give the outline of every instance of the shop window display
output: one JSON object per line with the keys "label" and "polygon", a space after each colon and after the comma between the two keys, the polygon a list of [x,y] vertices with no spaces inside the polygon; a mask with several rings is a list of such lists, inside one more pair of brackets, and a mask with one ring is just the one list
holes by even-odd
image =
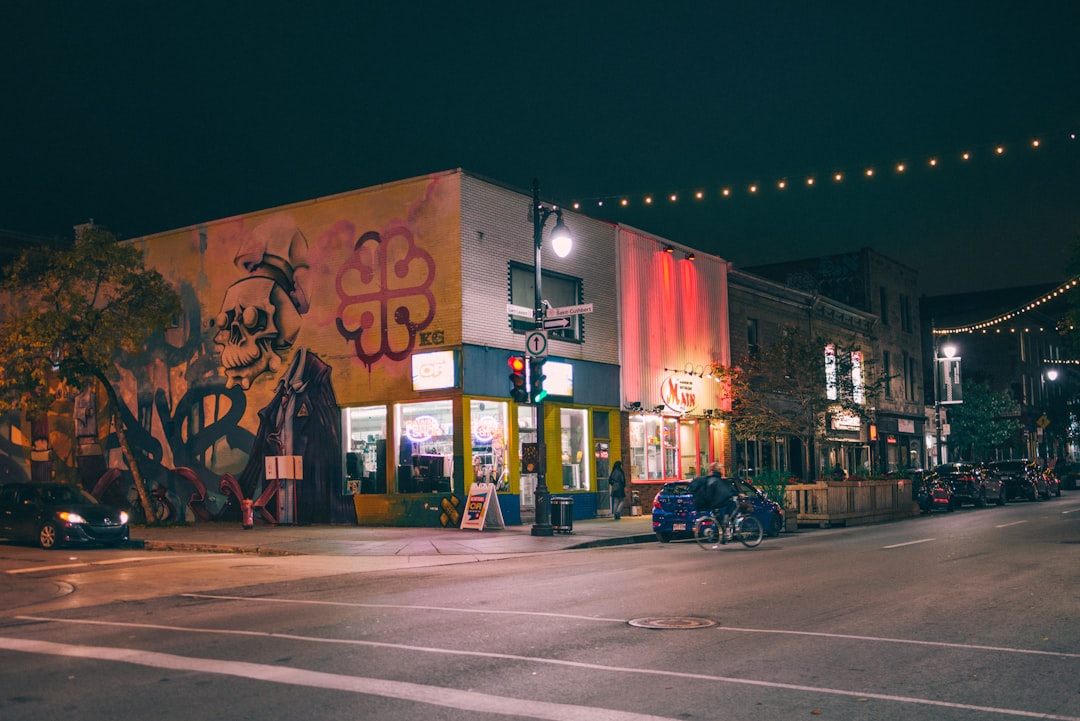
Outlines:
{"label": "shop window display", "polygon": [[394,405],[394,426],[398,435],[396,449],[397,472],[396,477],[398,493],[450,493],[453,470],[453,414],[452,401],[446,400]]}
{"label": "shop window display", "polygon": [[677,478],[679,471],[679,442],[678,419],[649,414],[630,416],[629,426],[631,465],[631,479],[658,481],[667,478]]}
{"label": "shop window display", "polygon": [[560,410],[562,470],[562,486],[564,490],[588,490],[590,486],[591,457],[587,447],[589,441],[588,424],[588,410],[564,408]]}
{"label": "shop window display", "polygon": [[384,406],[375,407],[346,408],[342,410],[343,437],[347,441],[345,445],[345,494],[386,494],[387,464],[387,412]]}
{"label": "shop window display", "polygon": [[473,474],[475,481],[495,484],[498,490],[506,490],[508,483],[508,471],[506,461],[506,445],[508,417],[508,404],[500,402],[474,400],[470,401],[470,416]]}

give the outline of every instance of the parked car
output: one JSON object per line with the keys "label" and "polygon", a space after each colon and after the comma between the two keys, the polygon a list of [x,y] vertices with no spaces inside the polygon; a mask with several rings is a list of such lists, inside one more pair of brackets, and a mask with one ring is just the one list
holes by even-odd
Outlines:
{"label": "parked car", "polygon": [[1041,472],[1044,483],[1040,488],[1044,499],[1049,499],[1052,495],[1060,498],[1061,490],[1061,484],[1055,469],[1049,468],[1044,468]]}
{"label": "parked car", "polygon": [[1034,463],[1025,459],[1016,459],[991,462],[987,464],[987,469],[990,474],[999,478],[1003,483],[1007,500],[1025,499],[1031,501],[1036,500],[1039,496],[1039,490],[1038,469]]}
{"label": "parked car", "polygon": [[1006,497],[1001,480],[988,472],[984,465],[965,462],[955,462],[939,465],[934,471],[952,489],[952,507],[958,508],[967,502],[981,508],[986,506],[990,500],[999,505],[1004,505]]}
{"label": "parked car", "polygon": [[[692,536],[696,514],[693,504],[693,498],[688,488],[690,479],[667,482],[662,486],[653,501],[652,522],[654,532],[660,542],[667,542],[675,538]],[[781,505],[769,499],[767,495],[746,480],[740,479],[725,479],[735,482],[740,492],[750,500],[754,507],[754,514],[762,524],[766,533],[771,536],[777,536],[784,529],[784,512]]]}
{"label": "parked car", "polygon": [[912,478],[914,486],[914,496],[923,514],[929,514],[935,510],[950,512],[954,511],[953,494],[951,485],[945,482],[935,473],[929,471],[920,473]]}
{"label": "parked car", "polygon": [[0,487],[0,536],[12,540],[32,541],[48,550],[67,544],[94,544],[119,545],[128,541],[130,537],[127,513],[117,508],[101,503],[91,495],[74,486],[60,483],[8,483]]}
{"label": "parked car", "polygon": [[1058,462],[1054,467],[1055,474],[1060,483],[1059,490],[1076,490],[1080,476],[1080,463],[1062,460]]}

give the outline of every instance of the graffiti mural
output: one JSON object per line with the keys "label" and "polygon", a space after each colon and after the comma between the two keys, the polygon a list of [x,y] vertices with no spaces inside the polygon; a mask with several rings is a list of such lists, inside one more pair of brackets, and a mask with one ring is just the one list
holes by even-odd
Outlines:
{"label": "graffiti mural", "polygon": [[[297,485],[297,523],[357,523],[356,508],[344,482],[341,407],[384,405],[418,398],[411,384],[411,356],[418,347],[449,347],[460,343],[460,324],[439,322],[438,313],[460,309],[460,179],[448,173],[197,225],[130,241],[143,250],[148,266],[158,269],[179,291],[183,310],[174,327],[155,333],[141,353],[118,359],[113,384],[121,401],[120,414],[151,495],[153,521],[239,520],[240,499],[265,500],[265,521],[274,522],[272,488],[265,478],[265,459],[276,454],[303,457],[303,478]],[[143,514],[100,388],[92,387],[59,403],[48,424],[33,428],[18,419],[0,443],[0,475],[11,477],[65,473],[105,500],[132,509],[137,519]]]}

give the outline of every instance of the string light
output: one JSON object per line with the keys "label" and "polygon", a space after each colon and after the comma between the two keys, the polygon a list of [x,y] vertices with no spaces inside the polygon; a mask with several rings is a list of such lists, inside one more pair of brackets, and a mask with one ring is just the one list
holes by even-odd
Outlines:
{"label": "string light", "polygon": [[[656,205],[657,195],[653,194],[638,196],[641,200],[635,201],[632,195],[604,196],[581,200],[573,203],[573,208],[579,210],[588,205],[602,206],[605,200],[617,200],[619,207],[628,208],[640,203],[650,207]],[[719,197],[724,198],[731,198],[736,195],[735,188],[744,188],[744,193],[748,195],[759,194],[768,188],[756,182],[748,182],[744,184],[734,183],[719,186]],[[659,199],[667,198],[670,203],[677,203],[680,196],[688,194],[698,201],[707,201],[711,195],[708,191],[683,189],[660,194]],[[1016,147],[1027,146],[1032,150],[1043,149],[1045,138],[1030,138],[1016,141]],[[904,160],[876,167],[890,167],[895,174],[905,174],[911,169],[909,163]],[[948,157],[956,157],[959,163],[965,164],[973,161],[977,154],[969,149]],[[942,155],[929,155],[926,162],[928,168],[937,169],[947,164],[942,161]],[[868,165],[858,174],[867,180],[875,178],[880,174],[874,165]],[[1008,143],[990,145],[986,152],[998,156],[1005,156]],[[780,174],[780,179],[775,182],[775,191],[788,190],[790,184],[788,178]],[[845,170],[836,170],[830,176],[836,185],[847,180]],[[805,176],[804,184],[808,188],[816,187],[818,175],[810,174]],[[1062,143],[1076,142],[1076,132],[1064,132]]]}
{"label": "string light", "polygon": [[[931,330],[934,335],[945,335],[953,333],[970,333],[978,331],[985,333],[986,329],[994,327],[1035,309],[1044,303],[1048,302],[1058,296],[1075,289],[1080,282],[1080,276],[1077,276],[1063,284],[1063,285],[1039,298],[1034,299],[1006,313],[985,321],[968,325],[951,328]],[[1023,328],[1024,332],[1029,332],[1031,328]],[[1011,328],[1009,332],[1015,332],[1017,328]],[[1000,333],[1000,327],[994,331]],[[1039,328],[1040,332],[1045,329]]]}

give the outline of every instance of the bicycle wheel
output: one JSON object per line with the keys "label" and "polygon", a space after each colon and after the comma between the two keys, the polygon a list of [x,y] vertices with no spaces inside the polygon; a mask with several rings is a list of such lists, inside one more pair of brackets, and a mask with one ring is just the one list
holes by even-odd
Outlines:
{"label": "bicycle wheel", "polygon": [[745,547],[752,548],[758,546],[761,542],[763,538],[764,532],[762,525],[756,517],[752,516],[744,516],[738,522],[733,536],[740,541]]}
{"label": "bicycle wheel", "polygon": [[720,548],[720,534],[719,525],[716,519],[711,515],[706,514],[697,517],[694,524],[694,537],[699,546],[705,550],[716,550]]}

